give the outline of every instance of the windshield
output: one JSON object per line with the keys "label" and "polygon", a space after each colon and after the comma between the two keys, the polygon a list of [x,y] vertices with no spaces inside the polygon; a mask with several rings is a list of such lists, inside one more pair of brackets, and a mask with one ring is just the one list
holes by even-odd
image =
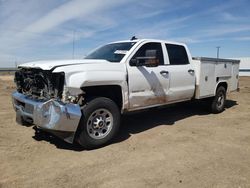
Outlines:
{"label": "windshield", "polygon": [[85,59],[103,59],[112,62],[120,62],[122,59],[126,54],[132,47],[136,42],[124,42],[122,43],[114,43],[106,45],[103,46],[99,48],[90,54],[85,57]]}

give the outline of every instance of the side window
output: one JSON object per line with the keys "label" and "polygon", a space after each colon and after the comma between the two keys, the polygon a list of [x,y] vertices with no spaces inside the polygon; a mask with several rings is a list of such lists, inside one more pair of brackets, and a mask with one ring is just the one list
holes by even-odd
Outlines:
{"label": "side window", "polygon": [[163,53],[162,50],[161,43],[150,42],[152,43],[147,43],[140,47],[140,48],[135,54],[132,58],[132,59],[140,57],[146,57],[150,56],[151,52],[156,51],[156,58],[158,62],[157,64],[160,65],[164,65]]}
{"label": "side window", "polygon": [[185,50],[184,46],[171,44],[165,44],[168,52],[169,60],[171,65],[180,65],[189,64],[189,62],[186,50]]}

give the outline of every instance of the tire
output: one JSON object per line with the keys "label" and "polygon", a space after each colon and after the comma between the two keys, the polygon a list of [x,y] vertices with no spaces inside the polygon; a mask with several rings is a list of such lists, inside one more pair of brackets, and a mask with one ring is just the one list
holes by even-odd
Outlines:
{"label": "tire", "polygon": [[78,143],[86,149],[93,149],[98,148],[105,145],[109,143],[119,130],[120,122],[120,112],[115,102],[108,98],[99,97],[92,100],[86,104],[82,111],[82,117],[79,126]]}
{"label": "tire", "polygon": [[215,97],[213,97],[211,104],[211,109],[212,113],[215,113],[216,114],[221,112],[224,111],[226,99],[226,90],[223,86],[219,86],[221,87],[217,87],[219,88],[217,89]]}

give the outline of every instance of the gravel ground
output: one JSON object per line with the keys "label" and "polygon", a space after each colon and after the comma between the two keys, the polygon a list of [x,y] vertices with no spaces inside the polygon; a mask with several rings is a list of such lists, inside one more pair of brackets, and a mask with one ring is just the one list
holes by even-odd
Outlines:
{"label": "gravel ground", "polygon": [[4,74],[0,78],[0,178],[0,188],[7,187],[105,187],[191,187],[250,187],[250,77],[240,77],[240,92],[233,93],[228,96],[226,110],[220,114],[211,114],[207,112],[205,106],[198,103],[183,103],[167,107],[124,116],[122,120],[122,127],[114,143],[103,148],[90,151],[86,151],[79,147],[68,144],[55,137],[48,134],[36,133],[32,127],[27,127],[16,124],[14,111],[12,107],[10,94],[14,90],[13,77]]}

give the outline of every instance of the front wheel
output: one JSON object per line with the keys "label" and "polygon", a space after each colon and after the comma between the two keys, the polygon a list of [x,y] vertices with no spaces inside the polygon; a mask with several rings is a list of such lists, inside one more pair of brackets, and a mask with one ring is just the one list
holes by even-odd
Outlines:
{"label": "front wheel", "polygon": [[97,148],[109,143],[118,131],[120,123],[120,113],[119,109],[115,103],[110,99],[102,97],[99,97],[92,100],[86,104],[82,111],[82,117],[80,123],[80,130],[78,140],[79,144],[83,146],[84,148],[88,149],[92,149]]}
{"label": "front wheel", "polygon": [[211,108],[212,112],[215,113],[219,113],[223,111],[225,107],[226,97],[226,91],[224,87],[222,86],[221,86],[217,89],[215,97],[212,99]]}

